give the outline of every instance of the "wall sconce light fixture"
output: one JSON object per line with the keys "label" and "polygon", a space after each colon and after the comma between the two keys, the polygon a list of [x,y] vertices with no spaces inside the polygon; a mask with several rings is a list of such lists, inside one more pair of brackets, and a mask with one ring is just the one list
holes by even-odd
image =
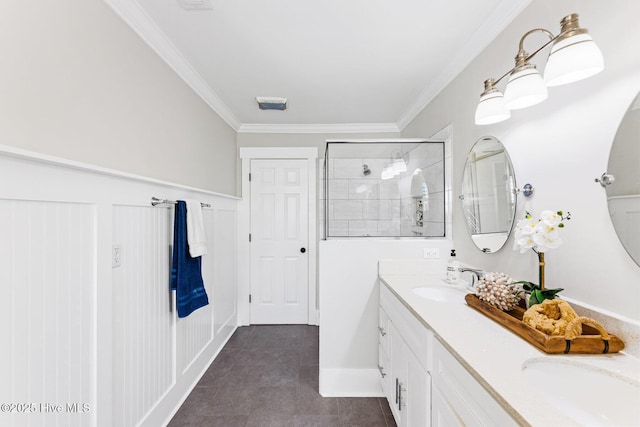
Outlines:
{"label": "wall sconce light fixture", "polygon": [[[563,85],[584,79],[601,72],[604,67],[602,54],[586,29],[579,27],[578,14],[573,13],[563,18],[561,22],[561,31],[556,37],[546,29],[534,29],[525,33],[520,40],[514,67],[496,80],[491,78],[484,82],[485,89],[480,98],[475,115],[475,124],[485,125],[504,121],[511,116],[510,110],[525,108],[539,103],[547,99],[547,87]],[[524,49],[524,41],[529,35],[538,32],[546,34],[550,40],[530,55]],[[528,61],[549,45],[552,45],[544,72],[544,79],[538,72],[535,65]],[[496,88],[497,83],[509,76],[504,95]]]}

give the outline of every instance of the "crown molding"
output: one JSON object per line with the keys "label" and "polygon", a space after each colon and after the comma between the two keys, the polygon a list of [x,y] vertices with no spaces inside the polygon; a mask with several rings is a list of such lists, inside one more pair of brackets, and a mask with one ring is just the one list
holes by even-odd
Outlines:
{"label": "crown molding", "polygon": [[237,133],[299,133],[303,134],[310,133],[328,134],[335,133],[399,133],[401,129],[394,123],[349,123],[345,124],[241,124]]}
{"label": "crown molding", "polygon": [[[423,89],[417,99],[405,112],[397,122],[397,127],[402,130],[452,81],[526,8],[534,0],[527,0],[516,2],[512,0],[503,0],[496,9],[497,13],[492,14],[474,33],[470,38],[468,43],[458,53],[431,83]],[[482,89],[479,85],[478,96]]]}
{"label": "crown molding", "polygon": [[229,109],[181,53],[137,2],[128,0],[104,0],[155,52],[209,105],[228,125],[236,131],[240,128],[240,121]]}

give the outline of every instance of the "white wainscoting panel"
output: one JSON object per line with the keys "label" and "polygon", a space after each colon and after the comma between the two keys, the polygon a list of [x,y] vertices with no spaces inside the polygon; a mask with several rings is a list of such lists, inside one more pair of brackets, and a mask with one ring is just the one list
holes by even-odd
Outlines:
{"label": "white wainscoting panel", "polygon": [[236,280],[236,271],[237,267],[236,256],[237,228],[237,211],[221,209],[216,212],[215,231],[212,243],[214,258],[214,280],[213,284],[214,312],[214,322],[215,334],[219,335],[224,329],[236,324],[237,307],[236,300],[237,291]]}
{"label": "white wainscoting panel", "polygon": [[29,426],[42,425],[83,426],[95,423],[92,412],[96,408],[92,387],[95,382],[94,332],[91,326],[94,322],[95,310],[95,210],[92,205],[84,204],[12,200],[0,200],[0,289],[3,303],[0,312],[0,329],[4,343],[0,352],[0,403],[16,405],[0,411],[0,426]]}
{"label": "white wainscoting panel", "polygon": [[[0,235],[0,332],[5,345],[0,348],[0,404],[15,404],[0,409],[0,426],[156,427],[167,424],[234,331],[237,324],[237,230],[237,198],[11,148],[0,145]],[[212,206],[203,211],[209,253],[203,257],[203,276],[211,304],[182,319],[177,318],[174,296],[169,287],[174,205],[151,206],[151,196],[171,199],[197,199]],[[120,266],[112,267],[112,248],[120,247]]]}
{"label": "white wainscoting panel", "polygon": [[215,222],[214,224],[215,217],[213,209],[203,209],[203,219],[208,250],[208,253],[202,256],[202,275],[205,288],[209,301],[208,305],[197,310],[187,317],[177,319],[177,338],[178,360],[178,368],[181,373],[187,370],[191,364],[200,354],[207,344],[213,340],[213,304],[214,256],[211,246],[214,238]]}
{"label": "white wainscoting panel", "polygon": [[153,408],[172,385],[174,381],[173,367],[174,363],[172,325],[173,317],[169,287],[170,257],[169,246],[171,212],[165,208],[130,206],[113,206],[113,244],[121,247],[121,266],[112,269],[113,307],[113,393],[114,425],[134,426]]}

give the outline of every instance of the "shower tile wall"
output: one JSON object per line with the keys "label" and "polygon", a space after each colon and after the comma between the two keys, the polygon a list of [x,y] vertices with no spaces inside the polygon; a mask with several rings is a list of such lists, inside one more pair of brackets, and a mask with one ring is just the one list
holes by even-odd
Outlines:
{"label": "shower tile wall", "polygon": [[[328,217],[331,237],[384,236],[443,236],[445,227],[444,208],[444,186],[442,144],[422,144],[409,153],[408,170],[399,177],[388,180],[381,180],[380,175],[383,168],[389,164],[390,159],[330,159],[327,170],[330,199],[327,213],[325,210],[326,197],[325,192],[324,159],[320,160],[319,169],[319,234],[323,239],[325,235],[324,225],[326,213]],[[411,180],[413,172],[417,167],[423,171],[429,192],[429,198],[425,208],[424,224],[421,228],[414,225],[415,200],[410,197]],[[366,163],[371,173],[365,176],[362,169]]]}

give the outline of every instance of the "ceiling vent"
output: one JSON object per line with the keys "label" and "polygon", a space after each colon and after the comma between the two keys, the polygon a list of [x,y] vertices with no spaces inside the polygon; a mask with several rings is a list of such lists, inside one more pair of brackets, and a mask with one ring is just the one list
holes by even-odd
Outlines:
{"label": "ceiling vent", "polygon": [[178,2],[183,9],[190,10],[208,10],[213,9],[211,2],[211,0],[178,0]]}
{"label": "ceiling vent", "polygon": [[269,97],[256,97],[256,101],[258,102],[258,105],[261,110],[278,110],[282,111],[286,110],[287,106],[287,98]]}

